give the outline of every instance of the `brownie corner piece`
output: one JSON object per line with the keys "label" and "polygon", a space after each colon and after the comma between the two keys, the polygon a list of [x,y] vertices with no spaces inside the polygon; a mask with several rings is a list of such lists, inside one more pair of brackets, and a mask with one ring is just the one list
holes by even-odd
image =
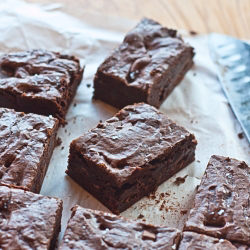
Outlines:
{"label": "brownie corner piece", "polygon": [[235,246],[229,241],[224,239],[220,239],[205,235],[192,232],[184,232],[183,235],[180,245],[179,250],[196,249],[210,250],[214,249],[223,250],[235,250],[239,249],[246,250],[248,246],[242,246],[244,245],[239,246]]}
{"label": "brownie corner piece", "polygon": [[250,246],[250,205],[249,201],[250,197],[250,168],[244,161],[240,161],[232,158],[214,155],[210,159],[196,196],[194,204],[184,228],[185,231],[191,231],[219,238],[223,238],[232,242]]}
{"label": "brownie corner piece", "polygon": [[74,206],[71,218],[68,223],[63,239],[59,248],[60,250],[67,249],[171,249],[177,249],[181,236],[181,232],[177,229],[164,227],[160,227],[130,220],[111,214],[79,207],[80,206]]}
{"label": "brownie corner piece", "polygon": [[62,200],[57,198],[44,196],[23,190],[1,186],[0,189],[0,243],[1,249],[54,249],[56,245],[58,235],[61,229]]}
{"label": "brownie corner piece", "polygon": [[39,193],[52,155],[55,144],[57,131],[59,122],[56,118],[33,114],[27,114],[4,108],[0,108],[0,181],[0,185],[5,185],[11,187],[15,187],[34,192]]}
{"label": "brownie corner piece", "polygon": [[59,119],[61,124],[65,124],[65,116],[71,102],[82,79],[84,68],[81,68],[79,60],[76,57],[55,52],[51,52],[46,50],[33,50],[31,51],[6,54],[0,57],[0,107],[14,109],[17,111],[28,113],[34,113],[47,116],[51,115]]}
{"label": "brownie corner piece", "polygon": [[150,19],[143,18],[135,28],[126,35],[122,44],[108,56],[105,60],[99,67],[96,73],[94,81],[94,94],[93,98],[101,100],[120,109],[128,105],[141,102],[147,103],[158,108],[165,99],[180,82],[186,73],[193,64],[193,60],[194,52],[192,47],[185,43],[175,30],[169,29]]}
{"label": "brownie corner piece", "polygon": [[147,104],[141,103],[134,105],[128,106],[121,110],[112,118],[103,123],[98,124],[97,126],[80,137],[71,142],[68,166],[66,173],[81,186],[94,196],[114,213],[118,214],[126,209],[155,189],[162,183],[171,177],[189,164],[194,161],[196,144],[195,137],[184,128],[175,123],[155,108]]}

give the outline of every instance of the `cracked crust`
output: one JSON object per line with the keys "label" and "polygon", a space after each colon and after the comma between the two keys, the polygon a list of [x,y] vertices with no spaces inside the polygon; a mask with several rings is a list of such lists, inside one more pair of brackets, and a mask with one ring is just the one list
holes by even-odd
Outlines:
{"label": "cracked crust", "polygon": [[167,249],[172,250],[174,246],[177,249],[181,237],[181,233],[178,229],[156,226],[139,222],[131,221],[115,215],[98,211],[82,208],[78,206],[74,206],[71,218],[68,223],[60,248],[60,250],[75,249],[143,249]]}
{"label": "cracked crust", "polygon": [[45,115],[52,115],[57,118],[63,123],[68,107],[74,96],[77,88],[80,83],[82,78],[83,70],[80,66],[79,60],[75,57],[42,50],[33,50],[33,51],[13,53],[3,55],[0,59],[0,107],[12,108],[18,111],[22,111],[28,113],[35,113]]}
{"label": "cracked crust", "polygon": [[250,167],[245,162],[226,157],[218,156],[212,156],[209,162],[196,196],[195,202],[189,216],[184,229],[186,231],[192,231],[212,236],[214,237],[227,239],[232,242],[236,242],[250,246]]}
{"label": "cracked crust", "polygon": [[26,114],[3,108],[0,108],[0,181],[0,185],[4,185],[13,186],[34,192],[39,192],[54,148],[57,130],[58,128],[58,119],[32,114]]}
{"label": "cracked crust", "polygon": [[84,188],[96,197],[114,213],[118,213],[124,210],[155,189],[163,182],[171,177],[194,160],[195,149],[197,143],[193,134],[189,133],[186,129],[178,125],[156,109],[150,105],[142,103],[126,107],[116,114],[113,118],[109,119],[104,123],[100,123],[93,129],[71,142],[68,168],[66,173]]}
{"label": "cracked crust", "polygon": [[18,189],[14,189],[2,186],[0,189],[0,248],[4,250],[25,249],[54,249],[57,237],[60,230],[62,209],[62,200],[57,198],[48,197],[36,194]]}
{"label": "cracked crust", "polygon": [[102,100],[116,107],[121,108],[127,105],[140,102],[144,102],[157,107],[162,103],[184,76],[187,71],[193,64],[192,59],[194,55],[193,48],[185,43],[177,33],[176,30],[169,29],[162,26],[158,23],[145,17],[132,31],[127,34],[123,42],[100,66],[97,71],[94,82],[94,98]]}

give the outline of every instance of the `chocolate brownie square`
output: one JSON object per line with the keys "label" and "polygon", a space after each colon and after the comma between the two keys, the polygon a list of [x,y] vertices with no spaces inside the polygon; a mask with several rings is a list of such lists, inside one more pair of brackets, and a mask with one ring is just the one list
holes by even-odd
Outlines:
{"label": "chocolate brownie square", "polygon": [[60,250],[73,249],[165,249],[170,250],[177,249],[181,236],[180,230],[161,226],[156,226],[139,222],[133,221],[111,214],[79,207],[80,206],[74,206],[71,218],[68,223],[61,245],[59,248]]}
{"label": "chocolate brownie square", "polygon": [[244,161],[240,161],[230,158],[215,155],[211,157],[197,193],[195,201],[184,229],[186,231],[191,231],[219,238],[223,238],[232,242],[250,246],[250,168]]}
{"label": "chocolate brownie square", "polygon": [[181,81],[193,64],[192,59],[194,55],[193,48],[185,43],[175,30],[169,29],[162,26],[158,23],[144,17],[134,29],[127,34],[122,44],[108,56],[104,62],[99,67],[95,76],[94,83],[94,98],[101,100],[119,109],[132,104],[142,102],[152,105],[158,108],[166,98]]}
{"label": "chocolate brownie square", "polygon": [[146,195],[153,191],[162,183],[171,177],[189,164],[194,161],[196,142],[194,135],[190,133],[184,128],[175,123],[155,108],[147,104],[143,103],[125,107],[112,118],[94,128],[80,137],[72,141],[70,145],[70,152],[68,166],[66,173],[81,186],[94,196],[114,213],[119,213],[125,210]]}
{"label": "chocolate brownie square", "polygon": [[34,113],[48,116],[51,115],[59,119],[61,123],[65,123],[64,119],[70,104],[82,79],[83,70],[80,66],[79,60],[73,56],[42,50],[32,50],[34,51],[20,52],[7,54],[0,57],[0,107],[9,108],[28,113]]}
{"label": "chocolate brownie square", "polygon": [[37,193],[39,193],[46,173],[55,144],[58,125],[58,121],[57,119],[34,114],[28,114],[17,112],[13,110],[2,108],[0,108],[0,185],[6,185],[12,187],[17,187]]}
{"label": "chocolate brownie square", "polygon": [[235,246],[229,241],[224,239],[220,239],[209,236],[203,235],[204,234],[199,234],[192,232],[184,232],[183,234],[183,238],[180,245],[179,250],[213,250],[211,249],[218,250],[243,250],[248,249],[248,247],[243,245],[239,246]]}
{"label": "chocolate brownie square", "polygon": [[0,189],[0,248],[3,249],[13,250],[20,249],[54,249],[61,226],[62,204],[62,200],[57,198],[43,196],[22,190],[1,186]]}

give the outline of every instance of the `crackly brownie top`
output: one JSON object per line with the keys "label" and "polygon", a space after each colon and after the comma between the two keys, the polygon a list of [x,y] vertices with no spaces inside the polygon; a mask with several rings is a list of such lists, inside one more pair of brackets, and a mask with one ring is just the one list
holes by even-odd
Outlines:
{"label": "crackly brownie top", "polygon": [[71,147],[75,149],[82,154],[85,159],[94,163],[112,175],[120,176],[116,181],[120,183],[128,177],[135,171],[140,168],[150,166],[151,161],[160,157],[165,156],[170,153],[175,145],[181,144],[187,140],[196,144],[194,136],[185,129],[175,123],[155,108],[147,104],[142,103],[134,105],[128,106],[123,109],[112,118],[108,119],[105,123],[101,123],[91,130],[71,143]]}
{"label": "crackly brownie top", "polygon": [[19,186],[29,190],[33,184],[38,171],[39,164],[48,142],[48,140],[51,136],[52,130],[57,128],[58,124],[57,119],[33,114],[26,114],[3,108],[0,108],[0,184],[5,184]]}
{"label": "crackly brownie top", "polygon": [[209,162],[197,193],[193,209],[191,210],[188,221],[186,223],[185,230],[198,232],[217,237],[226,239],[244,244],[250,245],[250,167],[244,162],[226,157],[216,156],[212,156]]}
{"label": "crackly brownie top", "polygon": [[144,18],[132,31],[127,34],[123,42],[100,66],[97,73],[99,73],[117,78],[125,84],[132,86],[138,86],[143,89],[146,89],[156,81],[173,65],[177,63],[182,52],[188,50],[192,51],[191,47],[183,42],[179,35],[177,35],[176,30],[169,29],[150,19]]}
{"label": "crackly brownie top", "polygon": [[56,223],[56,219],[62,207],[62,200],[55,198],[47,197],[18,189],[13,189],[1,186],[0,189],[0,249],[49,249],[50,243],[53,236],[53,231]]}
{"label": "crackly brownie top", "polygon": [[57,53],[44,50],[33,50],[33,51],[10,53],[0,57],[0,89],[4,89],[23,96],[49,99],[58,101],[61,98],[65,98],[65,92],[70,84],[70,81],[74,74],[81,70],[79,62],[74,56],[64,55]]}
{"label": "crackly brownie top", "polygon": [[173,229],[165,227],[159,227],[139,222],[127,220],[121,217],[111,214],[85,209],[78,206],[73,208],[72,217],[68,223],[68,224],[60,249],[135,249],[176,249],[180,239],[180,231],[177,229]]}
{"label": "crackly brownie top", "polygon": [[196,249],[209,250],[228,250],[247,249],[247,246],[238,246],[242,248],[239,248],[235,246],[230,242],[229,241],[208,236],[191,232],[185,232],[184,231],[182,240],[180,245],[179,250],[192,250]]}

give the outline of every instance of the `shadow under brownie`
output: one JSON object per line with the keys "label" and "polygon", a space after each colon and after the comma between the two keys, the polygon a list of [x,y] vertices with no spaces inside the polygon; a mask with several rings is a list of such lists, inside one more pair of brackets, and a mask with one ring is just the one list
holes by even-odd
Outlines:
{"label": "shadow under brownie", "polygon": [[169,29],[150,19],[144,18],[139,23],[134,29],[127,34],[122,44],[108,56],[104,62],[99,67],[95,76],[94,83],[94,94],[93,98],[101,100],[111,105],[120,109],[128,105],[141,102],[147,103],[158,108],[165,99],[180,82],[186,73],[194,63],[192,59],[194,55],[193,48],[184,42],[175,30]]}
{"label": "shadow under brownie", "polygon": [[250,246],[250,168],[244,161],[240,161],[231,158],[213,155],[210,159],[196,196],[194,204],[184,228],[185,231],[190,231],[215,237],[220,239],[223,238],[232,242]]}
{"label": "shadow under brownie", "polygon": [[58,125],[58,121],[57,119],[34,114],[27,114],[4,108],[0,108],[0,185],[4,185],[16,187],[31,191],[37,193],[39,193],[46,173],[55,144]]}
{"label": "shadow under brownie", "polygon": [[10,108],[20,112],[33,113],[44,115],[51,115],[59,119],[60,123],[65,123],[64,119],[70,104],[82,79],[83,71],[84,69],[80,67],[79,60],[73,56],[42,50],[32,50],[34,51],[20,52],[7,54],[0,57],[0,107]]}
{"label": "shadow under brownie", "polygon": [[172,250],[177,249],[181,236],[181,232],[177,229],[160,226],[156,226],[130,220],[111,214],[79,207],[75,205],[60,247],[59,248],[60,250],[73,249],[163,249]]}
{"label": "shadow under brownie", "polygon": [[54,249],[57,241],[58,234],[60,231],[61,226],[62,204],[62,200],[57,198],[43,196],[22,190],[0,186],[0,248],[3,249],[13,250],[20,249]]}
{"label": "shadow under brownie", "polygon": [[94,128],[77,139],[71,141],[68,168],[66,173],[81,186],[94,196],[114,213],[118,214],[126,209],[158,187],[162,183],[171,177],[189,164],[194,161],[196,144],[195,137],[184,128],[175,123],[155,108],[147,104],[142,103],[126,107],[104,123],[100,123]]}

